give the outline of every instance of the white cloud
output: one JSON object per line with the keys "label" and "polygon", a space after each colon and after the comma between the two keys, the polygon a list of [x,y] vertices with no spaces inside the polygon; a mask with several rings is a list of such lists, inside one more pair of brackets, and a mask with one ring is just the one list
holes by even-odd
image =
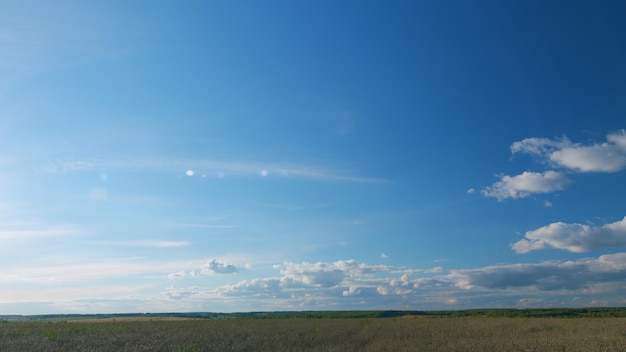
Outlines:
{"label": "white cloud", "polygon": [[568,178],[560,173],[553,171],[548,171],[544,173],[527,172],[514,176],[502,175],[499,181],[481,191],[484,196],[489,197],[494,197],[500,201],[509,198],[523,198],[535,193],[548,193],[564,189],[565,185],[571,182]]}
{"label": "white cloud", "polygon": [[527,138],[521,141],[515,142],[511,145],[510,149],[512,154],[523,153],[542,156],[547,155],[556,150],[557,150],[574,145],[565,137],[560,140],[553,140],[546,138]]}
{"label": "white cloud", "polygon": [[360,294],[361,292],[361,291],[358,287],[352,286],[347,290],[342,291],[342,295],[345,296],[355,296]]}
{"label": "white cloud", "polygon": [[[512,154],[523,153],[534,156],[554,167],[562,171],[577,172],[616,172],[626,168],[626,129],[607,134],[606,142],[584,145],[572,142],[565,137],[559,139],[537,138],[528,138],[513,143],[510,148]],[[500,201],[508,198],[523,198],[535,193],[548,193],[561,190],[572,181],[561,172],[552,170],[541,173],[528,171],[516,176],[501,175],[499,181],[481,191],[484,196],[496,198]],[[551,202],[545,202],[545,206],[551,206]],[[469,189],[470,194],[473,189]]]}
{"label": "white cloud", "polygon": [[525,238],[512,245],[512,249],[518,253],[527,253],[533,250],[543,249],[549,247],[565,250],[572,252],[584,252],[600,248],[615,247],[626,246],[626,217],[620,221],[615,222],[601,226],[593,226],[582,224],[557,222],[526,233]]}
{"label": "white cloud", "polygon": [[212,273],[219,274],[224,274],[237,273],[239,269],[234,265],[220,262],[215,259],[211,259],[204,265],[201,272],[204,274],[208,274]]}
{"label": "white cloud", "polygon": [[333,263],[333,265],[341,270],[345,271],[349,276],[355,276],[372,275],[376,273],[389,271],[393,269],[393,267],[385,265],[370,265],[358,262],[354,260],[341,260]]}
{"label": "white cloud", "polygon": [[604,143],[588,145],[575,144],[564,138],[558,141],[542,138],[529,138],[512,144],[511,149],[512,153],[525,153],[538,156],[550,162],[556,166],[580,172],[616,172],[626,168],[626,130],[620,130],[620,131],[608,134]]}

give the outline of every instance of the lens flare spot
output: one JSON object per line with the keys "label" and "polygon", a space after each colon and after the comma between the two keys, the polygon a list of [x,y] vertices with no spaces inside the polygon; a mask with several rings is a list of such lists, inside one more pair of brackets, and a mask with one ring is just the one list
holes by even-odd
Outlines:
{"label": "lens flare spot", "polygon": [[186,175],[190,177],[194,175],[194,171],[192,170],[187,170],[186,173]]}
{"label": "lens flare spot", "polygon": [[106,182],[108,179],[108,174],[104,173],[100,174],[100,177],[99,177],[101,181]]}
{"label": "lens flare spot", "polygon": [[266,177],[270,174],[269,173],[268,171],[264,169],[265,170],[261,170],[260,172],[260,176],[262,177]]}

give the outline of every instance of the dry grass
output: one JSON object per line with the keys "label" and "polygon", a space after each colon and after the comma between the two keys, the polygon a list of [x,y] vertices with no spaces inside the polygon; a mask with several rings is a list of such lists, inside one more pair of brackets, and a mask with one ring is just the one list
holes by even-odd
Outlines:
{"label": "dry grass", "polygon": [[32,322],[0,324],[0,351],[163,351],[188,352],[211,351],[586,351],[624,351],[626,347],[626,318],[588,319],[538,318],[434,318],[356,319],[294,319],[259,320],[238,319],[226,320],[82,321],[70,323],[52,323]]}

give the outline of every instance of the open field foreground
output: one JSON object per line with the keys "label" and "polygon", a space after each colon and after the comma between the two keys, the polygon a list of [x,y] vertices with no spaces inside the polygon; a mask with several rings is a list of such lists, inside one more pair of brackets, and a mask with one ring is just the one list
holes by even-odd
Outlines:
{"label": "open field foreground", "polygon": [[23,351],[165,351],[169,352],[228,351],[586,351],[624,351],[626,347],[626,318],[582,318],[578,319],[554,318],[433,318],[400,317],[396,318],[332,319],[313,319],[291,318],[286,319],[160,320],[128,320],[49,322],[34,321],[22,322],[4,322],[0,324],[0,351]]}

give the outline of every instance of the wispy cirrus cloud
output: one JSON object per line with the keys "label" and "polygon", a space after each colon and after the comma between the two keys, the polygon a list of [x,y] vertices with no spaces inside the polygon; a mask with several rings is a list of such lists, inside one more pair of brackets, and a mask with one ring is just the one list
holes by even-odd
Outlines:
{"label": "wispy cirrus cloud", "polygon": [[84,232],[75,226],[51,226],[53,227],[41,228],[33,228],[23,229],[25,228],[14,229],[0,230],[0,240],[21,240],[19,241],[29,240],[48,239],[66,237],[79,235]]}
{"label": "wispy cirrus cloud", "polygon": [[559,249],[577,253],[590,251],[595,249],[621,247],[626,246],[626,217],[622,220],[600,226],[592,226],[583,224],[556,222],[526,233],[525,238],[513,244],[511,248],[518,253],[527,253],[534,250],[549,248]]}
{"label": "wispy cirrus cloud", "polygon": [[191,243],[187,241],[171,241],[165,240],[143,239],[137,240],[113,241],[102,241],[97,243],[105,245],[117,246],[136,247],[142,247],[163,248],[182,247],[189,246]]}
{"label": "wispy cirrus cloud", "polygon": [[23,263],[13,268],[6,268],[0,276],[0,282],[8,284],[29,284],[35,287],[45,287],[69,284],[78,282],[87,283],[106,279],[141,278],[149,275],[166,276],[170,272],[187,266],[188,262],[170,261],[145,261],[135,258],[126,259],[92,260],[85,258],[62,261],[59,257],[51,259],[45,259],[35,262]]}

